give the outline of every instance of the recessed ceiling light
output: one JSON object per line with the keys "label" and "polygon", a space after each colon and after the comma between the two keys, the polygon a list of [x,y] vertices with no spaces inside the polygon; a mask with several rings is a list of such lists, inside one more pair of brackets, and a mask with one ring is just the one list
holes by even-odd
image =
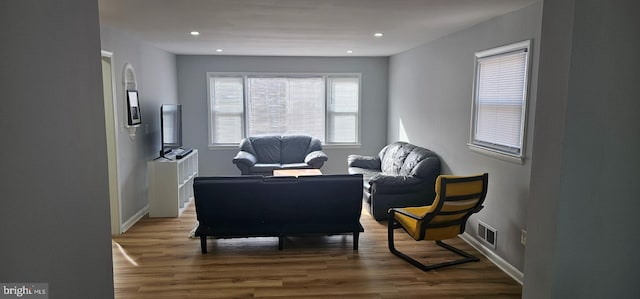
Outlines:
{"label": "recessed ceiling light", "polygon": [[346,53],[350,54],[354,52],[352,50],[348,50],[347,49]]}
{"label": "recessed ceiling light", "polygon": [[223,52],[223,49],[219,49],[221,48],[217,49],[216,48],[216,52],[221,53],[219,52]]}
{"label": "recessed ceiling light", "polygon": [[192,31],[189,33],[193,36],[197,36],[200,35],[200,32],[196,31]]}
{"label": "recessed ceiling light", "polygon": [[374,33],[374,37],[375,37],[379,38],[383,36],[384,34],[380,32],[376,32],[378,33]]}

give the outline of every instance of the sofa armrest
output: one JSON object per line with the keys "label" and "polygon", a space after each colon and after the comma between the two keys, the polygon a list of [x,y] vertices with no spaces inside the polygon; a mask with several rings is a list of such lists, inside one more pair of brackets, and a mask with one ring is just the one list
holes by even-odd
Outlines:
{"label": "sofa armrest", "polygon": [[245,166],[250,167],[254,166],[257,162],[257,159],[253,154],[243,151],[239,151],[233,159],[232,162],[237,165],[240,164],[247,165]]}
{"label": "sofa armrest", "polygon": [[381,161],[379,157],[358,155],[348,155],[348,167],[355,167],[368,169],[381,170]]}
{"label": "sofa armrest", "polygon": [[305,163],[315,168],[320,168],[324,163],[324,162],[328,160],[328,157],[324,152],[320,151],[315,151],[308,153],[304,160]]}
{"label": "sofa armrest", "polygon": [[384,194],[393,194],[412,193],[426,189],[428,183],[424,180],[420,178],[411,176],[393,176],[381,174],[377,174],[370,179],[369,182],[373,191],[374,192]]}

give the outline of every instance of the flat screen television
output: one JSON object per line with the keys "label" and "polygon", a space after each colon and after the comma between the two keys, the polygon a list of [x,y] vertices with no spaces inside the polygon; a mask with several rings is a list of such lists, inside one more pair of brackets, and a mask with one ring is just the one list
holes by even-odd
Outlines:
{"label": "flat screen television", "polygon": [[169,154],[174,150],[182,147],[182,106],[178,104],[165,104],[160,107],[161,113],[160,117],[161,127],[161,145],[160,156],[163,157],[168,154]]}

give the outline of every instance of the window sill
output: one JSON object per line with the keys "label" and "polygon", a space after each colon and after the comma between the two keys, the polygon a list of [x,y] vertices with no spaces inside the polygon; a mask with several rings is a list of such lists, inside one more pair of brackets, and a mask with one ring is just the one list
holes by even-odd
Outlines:
{"label": "window sill", "polygon": [[507,153],[501,152],[497,150],[484,147],[469,143],[468,142],[469,149],[477,153],[478,153],[496,158],[505,161],[518,164],[523,165],[525,160],[524,157]]}
{"label": "window sill", "polygon": [[239,148],[239,144],[230,144],[226,145],[210,145],[208,146],[209,150],[236,150],[236,152]]}
{"label": "window sill", "polygon": [[326,149],[340,149],[357,148],[361,148],[361,144],[322,144],[323,150]]}
{"label": "window sill", "polygon": [[[361,144],[322,144],[323,150],[328,149],[344,149],[357,148],[361,148]],[[239,148],[239,144],[230,144],[226,145],[208,145],[209,150],[238,150]]]}

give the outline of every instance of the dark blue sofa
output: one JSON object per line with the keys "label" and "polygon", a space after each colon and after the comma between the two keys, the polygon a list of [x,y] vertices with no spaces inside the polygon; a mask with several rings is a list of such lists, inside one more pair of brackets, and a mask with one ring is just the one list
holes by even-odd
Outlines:
{"label": "dark blue sofa", "polygon": [[441,170],[441,162],[439,156],[433,151],[404,142],[395,142],[386,146],[375,156],[349,155],[348,160],[348,173],[353,174],[361,174],[365,177],[363,189],[365,200],[370,206],[371,215],[377,220],[383,220],[387,219],[389,209],[394,208],[430,205],[435,199],[435,182]]}
{"label": "dark blue sofa", "polygon": [[361,174],[351,175],[337,175],[306,176],[294,177],[267,177],[254,175],[227,177],[198,177],[194,179],[194,192],[198,226],[195,234],[200,237],[202,253],[207,253],[206,241],[208,236],[221,238],[271,236],[279,238],[279,249],[283,249],[283,237],[290,235],[321,234],[329,235],[349,233],[353,234],[353,249],[357,251],[359,233],[365,231],[359,221],[362,207],[362,190],[363,178]]}
{"label": "dark blue sofa", "polygon": [[328,159],[327,155],[322,150],[322,145],[319,139],[308,135],[266,135],[249,137],[242,140],[239,145],[239,151],[232,161],[240,170],[242,175],[259,175],[270,176],[274,170],[278,169],[321,168]]}

